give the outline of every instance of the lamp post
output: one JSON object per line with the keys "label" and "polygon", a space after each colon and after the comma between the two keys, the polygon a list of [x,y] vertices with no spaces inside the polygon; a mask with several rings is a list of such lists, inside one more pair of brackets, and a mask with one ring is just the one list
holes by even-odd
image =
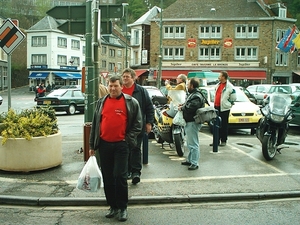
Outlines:
{"label": "lamp post", "polygon": [[128,68],[128,44],[127,42],[128,38],[127,33],[128,33],[127,29],[128,21],[128,8],[129,4],[127,3],[122,3],[123,7],[127,7],[125,9],[126,16],[125,14],[125,26],[126,24],[125,29],[125,51],[126,49],[125,56],[125,68]]}
{"label": "lamp post", "polygon": [[159,57],[159,72],[157,78],[157,87],[159,88],[161,87],[162,71],[162,56],[163,52],[161,51],[163,51],[162,46],[162,33],[163,29],[162,22],[162,14],[163,8],[162,10],[163,4],[163,0],[161,0],[160,9],[161,7],[160,18],[160,36],[159,43],[160,53],[158,57]]}

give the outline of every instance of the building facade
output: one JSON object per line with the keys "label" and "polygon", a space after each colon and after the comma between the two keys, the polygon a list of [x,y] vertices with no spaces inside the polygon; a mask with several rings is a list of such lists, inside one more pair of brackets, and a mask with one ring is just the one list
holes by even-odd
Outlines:
{"label": "building facade", "polygon": [[[154,72],[154,77],[156,77],[159,70],[160,55],[162,60],[161,66],[162,74],[162,80],[167,79],[174,79],[180,73],[188,74],[191,71],[217,71],[227,70],[231,79],[237,85],[246,85],[258,83],[270,83],[274,82],[287,83],[293,83],[293,76],[299,69],[299,57],[297,52],[291,53],[285,53],[275,48],[288,28],[293,26],[296,20],[290,17],[284,4],[268,0],[242,0],[238,1],[232,0],[221,1],[215,0],[202,0],[200,5],[198,0],[178,0],[167,8],[163,10],[161,22],[159,16],[151,21],[151,42],[150,67]],[[158,36],[162,31],[162,41]]]}

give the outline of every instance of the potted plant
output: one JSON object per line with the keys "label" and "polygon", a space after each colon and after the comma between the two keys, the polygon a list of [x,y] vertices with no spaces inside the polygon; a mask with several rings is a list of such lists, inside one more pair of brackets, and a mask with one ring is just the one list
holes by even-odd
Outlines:
{"label": "potted plant", "polygon": [[58,128],[56,115],[54,110],[48,106],[44,108],[35,108],[23,110],[19,113],[10,108],[8,112],[0,114],[0,170],[11,171],[21,171],[25,172],[45,169],[60,165],[62,163],[61,134]]}

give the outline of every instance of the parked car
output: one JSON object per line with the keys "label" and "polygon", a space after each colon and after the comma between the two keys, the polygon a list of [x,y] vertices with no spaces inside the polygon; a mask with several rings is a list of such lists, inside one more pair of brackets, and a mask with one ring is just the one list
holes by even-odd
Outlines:
{"label": "parked car", "polygon": [[300,127],[300,107],[293,106],[297,103],[300,103],[300,90],[298,90],[294,92],[291,95],[292,100],[291,107],[293,109],[293,113],[295,117],[294,117],[290,123],[293,124],[299,125]]}
{"label": "parked car", "polygon": [[50,106],[56,110],[54,111],[66,111],[67,113],[68,114],[73,115],[77,111],[78,111],[83,114],[85,105],[84,100],[84,95],[81,91],[80,89],[74,88],[69,88],[63,89],[62,88],[54,90],[46,96],[37,99],[37,107],[48,106],[46,105]]}
{"label": "parked car", "polygon": [[263,100],[269,90],[272,86],[274,86],[275,85],[267,84],[260,84],[258,85],[251,85],[246,88],[256,99],[257,100],[257,104],[261,105],[262,103],[263,105]]}
{"label": "parked car", "polygon": [[246,88],[240,86],[236,86],[241,89],[248,98],[249,100],[255,104],[257,104],[257,100],[254,95],[249,92]]}
{"label": "parked car", "polygon": [[[228,124],[228,128],[231,129],[251,129],[251,134],[254,134],[259,120],[262,117],[259,106],[251,102],[249,99],[242,90],[238,87],[234,87],[236,92],[237,98],[237,99],[232,107],[230,111]],[[215,94],[214,86],[207,86],[205,87],[200,87],[201,92],[207,97],[208,102],[212,105],[214,104]],[[212,133],[212,124],[210,124],[210,129]]]}
{"label": "parked car", "polygon": [[2,105],[3,99],[1,95],[0,98],[0,105]]}
{"label": "parked car", "polygon": [[152,101],[154,105],[155,101],[157,101],[161,104],[166,104],[168,99],[167,98],[165,94],[159,89],[157,87],[151,86],[142,86],[148,91],[151,101],[152,99]]}
{"label": "parked car", "polygon": [[300,90],[300,83],[291,83],[293,84],[288,84],[272,85],[268,92],[267,92],[263,101],[263,105],[266,105],[268,101],[269,97],[272,93],[281,93],[286,94],[291,96],[295,91]]}

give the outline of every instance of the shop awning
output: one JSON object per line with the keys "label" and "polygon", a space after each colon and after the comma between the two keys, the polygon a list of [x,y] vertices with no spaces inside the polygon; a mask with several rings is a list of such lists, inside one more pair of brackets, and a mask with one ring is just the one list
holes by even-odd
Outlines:
{"label": "shop awning", "polygon": [[[162,70],[162,79],[176,79],[179,74],[184,74],[186,75],[189,74],[187,73],[191,71],[187,70]],[[157,71],[154,71],[154,77],[155,79],[157,75]]]}
{"label": "shop awning", "polygon": [[49,72],[32,72],[29,76],[28,78],[33,79],[45,79],[49,74]]}
{"label": "shop awning", "polygon": [[294,71],[292,72],[300,76],[300,71]]}
{"label": "shop awning", "polygon": [[54,72],[54,74],[62,78],[63,79],[81,79],[81,73],[67,72]]}
{"label": "shop awning", "polygon": [[138,77],[147,72],[148,72],[148,70],[142,69],[139,69],[135,70],[135,72],[137,77]]}
{"label": "shop awning", "polygon": [[227,71],[229,75],[230,79],[239,79],[256,80],[265,80],[266,78],[266,72],[264,71],[233,71],[227,70]]}

